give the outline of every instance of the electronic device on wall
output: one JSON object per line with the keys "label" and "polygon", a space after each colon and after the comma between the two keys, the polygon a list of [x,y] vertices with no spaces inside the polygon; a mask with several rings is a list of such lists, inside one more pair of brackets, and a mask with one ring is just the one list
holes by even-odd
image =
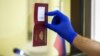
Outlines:
{"label": "electronic device on wall", "polygon": [[44,24],[45,24],[46,21],[47,23],[47,16],[45,16],[45,12],[48,12],[48,4],[46,3],[35,3],[35,5],[33,9],[34,9],[34,22],[35,26],[34,24],[33,35],[33,46],[43,46],[47,45],[47,29]]}

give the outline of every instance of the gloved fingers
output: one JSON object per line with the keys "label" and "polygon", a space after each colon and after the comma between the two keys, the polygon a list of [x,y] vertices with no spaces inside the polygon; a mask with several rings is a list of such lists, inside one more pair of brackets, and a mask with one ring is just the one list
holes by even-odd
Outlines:
{"label": "gloved fingers", "polygon": [[60,13],[57,9],[56,11],[46,12],[46,15],[50,16],[54,16],[55,15],[60,16],[61,12]]}
{"label": "gloved fingers", "polygon": [[52,24],[56,25],[60,23],[60,21],[59,17],[55,16],[54,17],[52,21]]}
{"label": "gloved fingers", "polygon": [[50,11],[52,12],[46,12],[46,15],[51,16],[57,15],[55,14],[58,12],[54,11]]}
{"label": "gloved fingers", "polygon": [[46,15],[49,16],[53,16],[56,17],[54,16],[58,17],[53,19],[60,19],[61,21],[65,21],[66,19],[65,18],[66,16],[59,11],[57,9],[56,11],[46,12]]}
{"label": "gloved fingers", "polygon": [[50,23],[45,23],[45,26],[50,29],[54,31],[56,30],[56,29],[55,25],[49,24]]}

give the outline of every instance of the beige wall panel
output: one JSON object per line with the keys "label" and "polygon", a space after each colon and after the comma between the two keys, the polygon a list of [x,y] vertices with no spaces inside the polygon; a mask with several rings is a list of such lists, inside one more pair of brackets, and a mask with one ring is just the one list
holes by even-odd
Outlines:
{"label": "beige wall panel", "polygon": [[26,46],[27,38],[27,0],[0,0],[0,55],[3,56],[13,56],[13,48],[17,47],[22,48],[24,48],[25,44]]}

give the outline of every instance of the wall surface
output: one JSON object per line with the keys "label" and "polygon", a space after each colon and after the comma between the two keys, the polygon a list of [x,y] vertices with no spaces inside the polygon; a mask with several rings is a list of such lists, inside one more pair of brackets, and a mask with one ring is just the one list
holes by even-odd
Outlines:
{"label": "wall surface", "polygon": [[91,31],[92,29],[91,35],[92,39],[93,39],[100,42],[100,5],[99,7],[100,3],[100,0],[92,0],[92,12],[91,16],[92,14],[91,18],[92,16],[92,21],[91,26],[92,24],[92,28]]}
{"label": "wall surface", "polygon": [[0,56],[13,56],[13,48],[23,48],[27,41],[26,42],[27,38],[27,0],[0,0]]}

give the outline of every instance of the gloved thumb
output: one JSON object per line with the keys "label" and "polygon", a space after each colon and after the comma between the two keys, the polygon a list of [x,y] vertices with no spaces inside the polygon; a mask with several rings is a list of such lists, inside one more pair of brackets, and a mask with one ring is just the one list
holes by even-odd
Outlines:
{"label": "gloved thumb", "polygon": [[45,23],[45,26],[50,29],[54,31],[56,31],[56,29],[55,25],[49,24],[50,23]]}

